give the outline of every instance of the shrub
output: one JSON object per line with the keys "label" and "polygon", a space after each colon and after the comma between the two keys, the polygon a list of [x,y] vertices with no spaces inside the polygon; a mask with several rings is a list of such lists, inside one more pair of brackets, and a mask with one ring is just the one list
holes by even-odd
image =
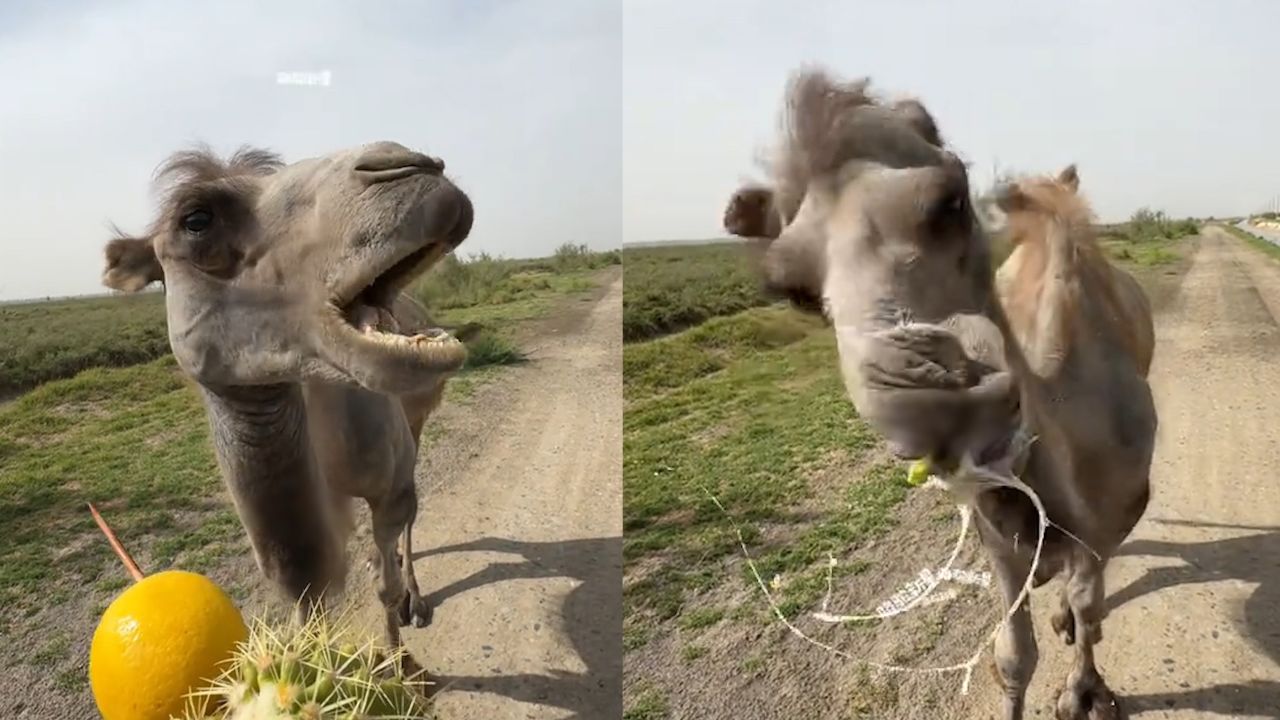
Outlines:
{"label": "shrub", "polygon": [[590,250],[586,245],[566,243],[558,248],[552,257],[526,260],[505,259],[482,252],[463,259],[454,254],[447,256],[412,287],[410,291],[431,310],[444,310],[513,302],[553,287],[552,275],[591,270],[620,262],[620,251],[597,252]]}
{"label": "shrub", "polygon": [[465,367],[469,369],[493,365],[507,365],[519,363],[524,361],[524,355],[510,340],[505,337],[484,331],[466,343],[468,355]]}
{"label": "shrub", "polygon": [[1196,220],[1189,218],[1174,220],[1164,212],[1143,207],[1134,212],[1128,223],[1112,230],[1107,233],[1130,242],[1147,242],[1163,240],[1176,240],[1199,233],[1199,224]]}

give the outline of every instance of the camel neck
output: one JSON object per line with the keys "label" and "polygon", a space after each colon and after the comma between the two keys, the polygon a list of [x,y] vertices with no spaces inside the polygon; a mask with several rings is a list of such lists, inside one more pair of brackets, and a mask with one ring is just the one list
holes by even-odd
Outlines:
{"label": "camel neck", "polygon": [[306,412],[301,385],[285,385],[202,388],[209,419],[213,446],[221,472],[261,563],[276,566],[287,591],[297,598],[307,591],[305,579],[330,576],[323,568],[335,562],[337,555],[336,541],[328,522],[327,490],[319,476],[307,429]]}
{"label": "camel neck", "polygon": [[305,409],[300,385],[291,384],[261,386],[202,387],[216,447],[225,444],[242,452],[268,453],[273,456],[259,459],[271,460],[271,465],[289,461],[305,447]]}

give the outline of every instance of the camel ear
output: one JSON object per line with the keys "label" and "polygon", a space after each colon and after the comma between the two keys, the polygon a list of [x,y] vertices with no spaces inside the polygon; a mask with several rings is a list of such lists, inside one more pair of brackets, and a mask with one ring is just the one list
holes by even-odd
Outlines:
{"label": "camel ear", "polygon": [[153,282],[163,280],[163,271],[157,258],[150,238],[117,237],[108,242],[105,249],[106,267],[102,277],[103,284],[109,288],[129,293],[137,292]]}
{"label": "camel ear", "polygon": [[1058,176],[1057,181],[1074,193],[1078,190],[1079,182],[1078,170],[1074,163],[1061,170]]}
{"label": "camel ear", "polygon": [[746,238],[776,238],[781,230],[779,217],[774,202],[774,194],[772,189],[757,185],[748,185],[737,190],[731,198],[723,214],[723,226],[730,234]]}

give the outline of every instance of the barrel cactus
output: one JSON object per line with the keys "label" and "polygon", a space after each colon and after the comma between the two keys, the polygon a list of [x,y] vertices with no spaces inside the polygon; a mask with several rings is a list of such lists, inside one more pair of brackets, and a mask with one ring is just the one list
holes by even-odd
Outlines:
{"label": "barrel cactus", "polygon": [[401,670],[404,650],[387,650],[368,642],[358,646],[347,640],[346,622],[333,622],[322,612],[314,612],[306,624],[282,630],[260,619],[253,621],[248,640],[237,647],[233,660],[210,686],[191,695],[184,720],[354,720],[431,718],[423,681],[405,677]]}

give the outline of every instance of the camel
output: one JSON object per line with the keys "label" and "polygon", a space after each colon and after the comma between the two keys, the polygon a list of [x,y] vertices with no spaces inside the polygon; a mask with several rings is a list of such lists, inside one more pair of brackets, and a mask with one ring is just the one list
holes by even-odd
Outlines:
{"label": "camel", "polygon": [[[287,164],[269,151],[243,147],[223,162],[205,148],[174,153],[156,174],[162,197],[159,213],[142,236],[117,235],[106,244],[105,286],[133,293],[153,282],[163,282],[170,344],[180,369],[195,383],[206,407],[215,455],[261,572],[297,605],[302,619],[342,587],[347,573],[346,542],[351,529],[350,497],[367,501],[378,565],[377,594],[385,610],[387,641],[399,648],[401,624],[426,625],[432,611],[420,593],[412,565],[411,530],[418,509],[414,471],[422,423],[439,402],[445,379],[462,367],[467,354],[460,340],[432,327],[424,309],[400,291],[469,236],[474,216],[471,200],[444,175],[444,162],[392,142],[377,142]],[[396,557],[399,537],[404,538],[404,555]]]}
{"label": "camel", "polygon": [[[885,103],[871,96],[868,79],[846,83],[810,67],[793,76],[783,117],[783,136],[765,184],[743,187],[732,196],[723,216],[726,230],[755,240],[764,286],[810,311],[822,312],[835,328],[841,373],[854,406],[904,459],[928,458],[940,475],[955,471],[963,457],[979,464],[1005,462],[1039,496],[1056,528],[1048,531],[1034,585],[1061,575],[1066,584],[1053,625],[1075,652],[1075,662],[1055,705],[1060,720],[1120,718],[1124,714],[1097,670],[1093,655],[1105,614],[1103,568],[1146,509],[1157,416],[1146,376],[1155,346],[1150,307],[1134,279],[1107,262],[1090,233],[1089,212],[1073,165],[1054,178],[1026,178],[1007,185],[997,198],[1016,248],[995,277],[988,240],[971,204],[966,166],[945,146],[929,113],[915,100]],[[969,502],[1010,618],[996,634],[993,668],[1004,692],[1003,718],[1023,718],[1026,691],[1039,659],[1027,600],[1017,602],[1030,570],[1039,520],[1028,497],[1008,487],[977,493]],[[1024,433],[1036,439],[1023,450],[1012,439]]]}

